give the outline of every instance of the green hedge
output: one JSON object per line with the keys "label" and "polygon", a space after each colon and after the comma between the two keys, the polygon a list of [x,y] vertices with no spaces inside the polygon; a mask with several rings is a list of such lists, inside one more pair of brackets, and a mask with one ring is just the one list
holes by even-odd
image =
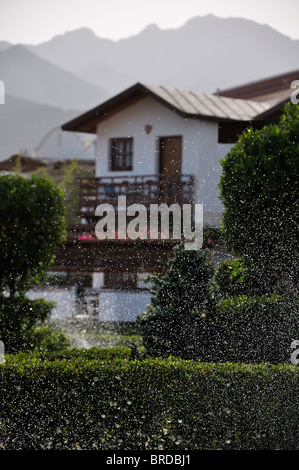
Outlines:
{"label": "green hedge", "polygon": [[215,319],[213,327],[215,348],[217,360],[221,360],[233,362],[262,363],[267,362],[274,364],[290,362],[291,346],[292,341],[299,338],[299,301],[297,297],[283,297],[271,295],[273,296],[237,297],[221,301],[216,305]]}
{"label": "green hedge", "polygon": [[[85,363],[88,360],[109,360],[130,358],[131,354],[131,348],[124,346],[113,346],[109,347],[94,347],[87,349],[70,348],[66,350],[54,351],[36,351],[29,353],[24,353],[22,352],[16,355],[11,355],[9,354],[5,356],[5,364],[9,366],[32,364],[65,360],[73,360],[78,364],[81,362]],[[139,348],[140,354],[143,352],[143,348]]]}
{"label": "green hedge", "polygon": [[[5,344],[5,351],[16,355],[20,351],[30,351],[41,345],[39,340],[43,340],[35,329],[38,325],[42,324],[51,316],[51,311],[55,305],[55,302],[47,301],[42,298],[36,299],[31,299],[25,296],[18,296],[13,298],[9,297],[4,297],[0,295],[0,338]],[[48,336],[51,335],[50,329],[48,329]],[[44,338],[46,332],[44,329]]]}
{"label": "green hedge", "polygon": [[142,361],[123,359],[102,360],[88,358],[88,353],[83,353],[81,357],[44,359],[37,355],[29,361],[24,355],[14,361],[10,358],[0,368],[0,445],[5,450],[50,449],[152,450],[235,449],[299,449],[298,422],[299,388],[299,370],[297,366],[252,365],[223,363],[219,364],[185,361],[174,359],[146,359]]}

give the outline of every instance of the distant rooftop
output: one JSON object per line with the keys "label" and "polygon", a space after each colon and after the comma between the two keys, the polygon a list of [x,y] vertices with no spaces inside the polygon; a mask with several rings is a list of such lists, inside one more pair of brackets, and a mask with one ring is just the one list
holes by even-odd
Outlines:
{"label": "distant rooftop", "polygon": [[288,100],[292,91],[291,87],[291,83],[296,80],[299,80],[299,68],[297,70],[282,74],[273,77],[267,78],[224,90],[220,90],[215,93],[215,96],[219,96],[258,101],[263,101],[272,102],[273,105]]}
{"label": "distant rooftop", "polygon": [[[0,171],[17,172],[19,171],[23,173],[35,171],[43,167],[47,167],[52,166],[56,169],[60,168],[65,165],[71,163],[72,159],[65,159],[43,158],[39,158],[30,156],[20,155],[15,154],[10,157],[6,160],[0,161]],[[80,160],[79,163],[82,166],[94,165],[94,160]]]}

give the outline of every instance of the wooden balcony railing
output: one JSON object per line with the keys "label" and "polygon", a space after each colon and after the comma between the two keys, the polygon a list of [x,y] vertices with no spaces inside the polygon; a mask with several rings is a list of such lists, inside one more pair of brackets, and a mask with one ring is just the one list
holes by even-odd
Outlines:
{"label": "wooden balcony railing", "polygon": [[126,196],[126,202],[128,206],[134,203],[142,204],[149,209],[150,204],[157,204],[166,203],[170,205],[174,203],[183,204],[191,204],[193,200],[194,177],[191,175],[182,175],[178,176],[170,175],[144,175],[142,176],[131,176],[84,178],[80,182],[79,210],[78,215],[86,222],[90,222],[94,220],[96,207],[100,204],[105,203],[110,204],[117,208],[119,196]]}

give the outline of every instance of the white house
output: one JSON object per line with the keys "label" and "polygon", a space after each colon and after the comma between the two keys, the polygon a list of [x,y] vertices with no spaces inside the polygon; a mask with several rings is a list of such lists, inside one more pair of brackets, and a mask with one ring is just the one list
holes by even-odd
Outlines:
{"label": "white house", "polygon": [[222,211],[217,189],[220,173],[220,162],[233,143],[222,143],[219,134],[222,125],[237,123],[246,125],[272,106],[268,103],[229,98],[216,95],[210,95],[143,85],[139,83],[61,127],[65,130],[94,133],[97,137],[95,149],[96,161],[96,176],[125,179],[130,176],[162,175],[168,173],[194,176],[194,202],[204,204],[204,225],[218,226]]}
{"label": "white house", "polygon": [[[91,206],[85,208],[90,216],[89,223],[95,223],[92,214],[97,204],[104,202],[114,203],[107,189],[114,191],[114,195],[127,195],[131,202],[141,202],[148,198],[146,202],[156,202],[157,190],[162,181],[171,181],[179,202],[191,202],[195,204],[203,204],[203,216],[204,226],[219,227],[222,213],[222,208],[217,187],[221,172],[220,161],[230,149],[236,138],[235,133],[256,119],[272,106],[267,103],[199,93],[137,83],[119,94],[62,126],[63,131],[91,133],[96,135],[96,159],[97,195]],[[113,274],[109,273],[99,273],[93,276],[95,286],[108,289],[123,285],[138,288],[138,273]],[[110,292],[113,296],[113,312],[104,313],[100,309],[100,318],[105,319],[128,320],[142,312],[149,296],[137,308],[136,299],[130,298],[127,311],[124,302],[118,308],[115,290]],[[175,201],[175,194],[164,193],[164,202]]]}

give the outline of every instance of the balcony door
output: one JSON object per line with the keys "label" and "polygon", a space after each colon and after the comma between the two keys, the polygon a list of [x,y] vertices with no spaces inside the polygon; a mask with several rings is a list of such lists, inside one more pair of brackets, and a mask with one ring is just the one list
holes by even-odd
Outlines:
{"label": "balcony door", "polygon": [[164,137],[160,138],[160,174],[164,176],[164,175],[177,177],[179,180],[181,175],[182,155],[182,136],[172,136],[170,137]]}
{"label": "balcony door", "polygon": [[182,155],[182,136],[172,136],[170,137],[164,137],[160,138],[160,193],[161,201],[171,203],[180,201],[181,191],[181,177]]}

